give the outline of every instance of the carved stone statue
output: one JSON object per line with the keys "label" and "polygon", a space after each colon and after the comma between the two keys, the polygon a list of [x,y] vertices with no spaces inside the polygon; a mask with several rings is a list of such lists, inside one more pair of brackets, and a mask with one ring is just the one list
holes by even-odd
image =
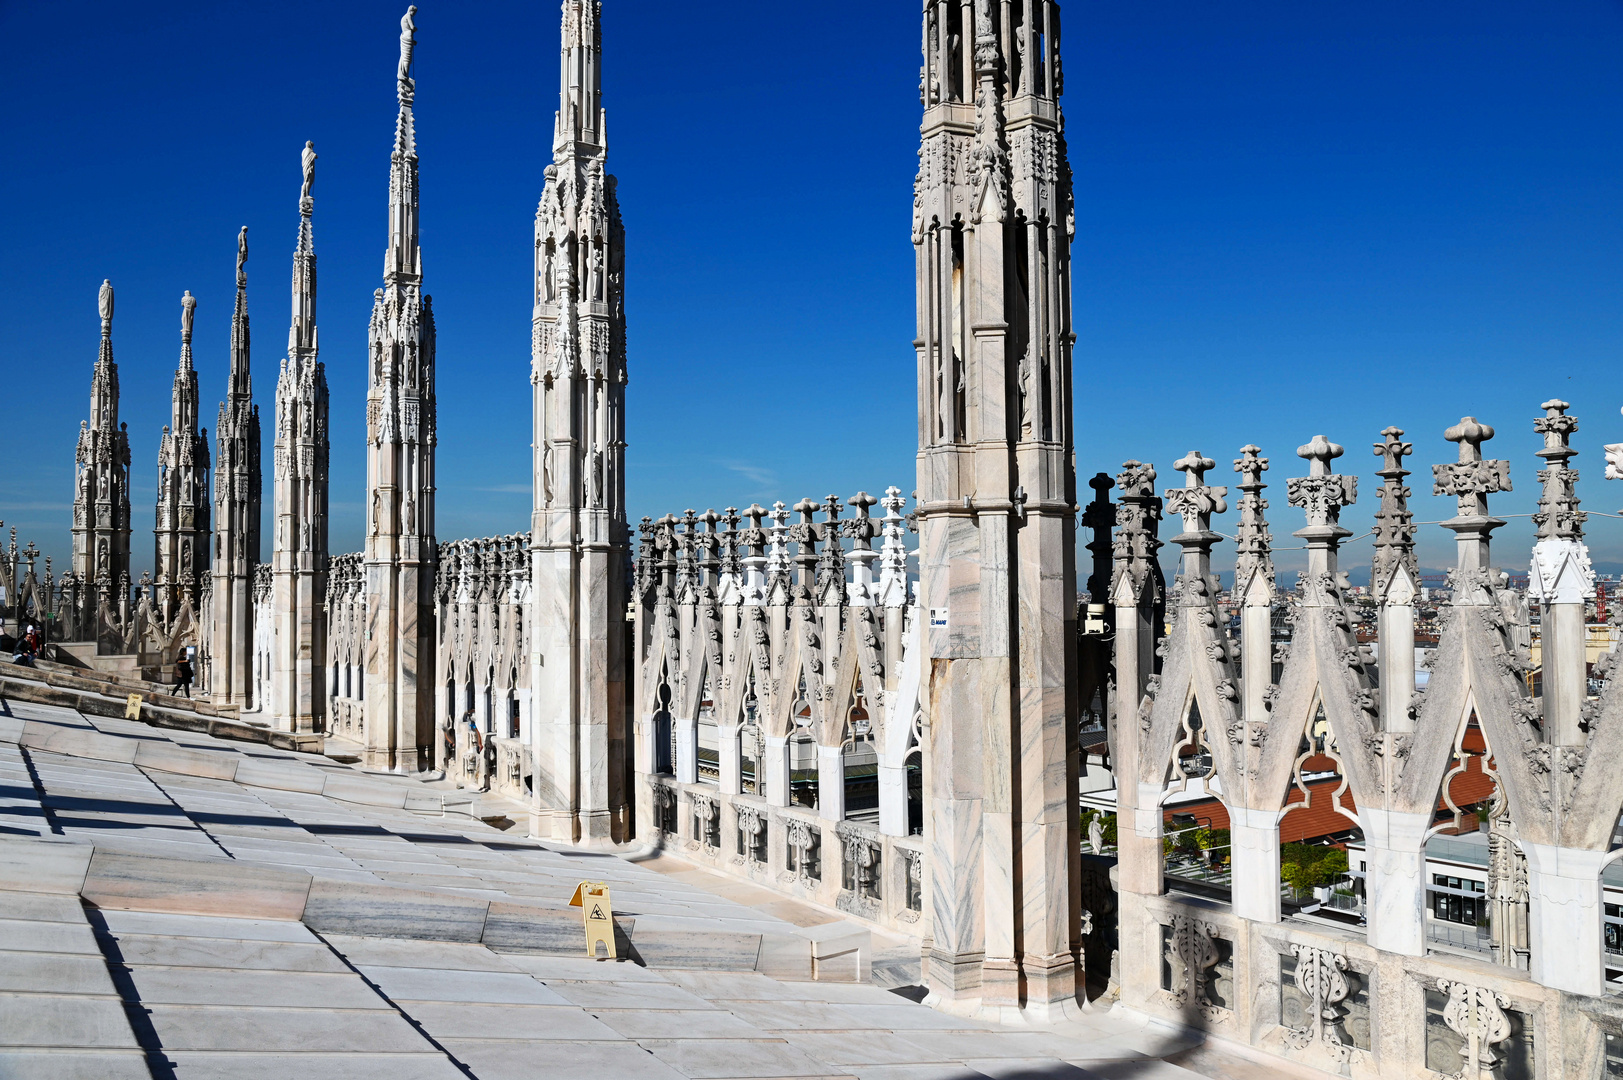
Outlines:
{"label": "carved stone statue", "polygon": [[412,4],[401,19],[400,56],[396,79],[403,84],[409,80],[414,47],[414,36],[415,27],[413,18],[417,8]]}
{"label": "carved stone statue", "polygon": [[1088,827],[1088,843],[1093,854],[1098,855],[1103,854],[1104,838],[1099,816],[1095,815],[1090,819]]}
{"label": "carved stone statue", "polygon": [[98,305],[100,317],[105,328],[109,328],[114,312],[114,292],[109,280],[105,278],[98,293]]}
{"label": "carved stone statue", "polygon": [[182,306],[182,333],[185,340],[190,341],[193,329],[196,300],[188,290],[184,294],[181,302]]}
{"label": "carved stone statue", "polygon": [[557,260],[556,269],[556,291],[560,301],[574,295],[577,281],[572,260],[565,258]]}
{"label": "carved stone statue", "polygon": [[240,281],[244,274],[244,269],[248,256],[248,248],[246,236],[247,232],[247,226],[243,225],[240,230],[238,240],[237,273]]}
{"label": "carved stone statue", "polygon": [[594,245],[592,255],[588,283],[590,299],[595,302],[603,302],[604,276],[604,255],[602,246]]}
{"label": "carved stone statue", "polygon": [[314,178],[314,167],[318,156],[313,149],[313,140],[307,140],[305,147],[302,152],[303,185],[301,191],[301,202],[311,198]]}

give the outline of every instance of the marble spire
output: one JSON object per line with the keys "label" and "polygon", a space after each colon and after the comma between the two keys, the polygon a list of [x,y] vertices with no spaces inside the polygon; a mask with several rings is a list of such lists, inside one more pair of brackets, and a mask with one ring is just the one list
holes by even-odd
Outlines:
{"label": "marble spire", "polygon": [[231,329],[230,366],[226,399],[220,405],[216,428],[215,487],[215,540],[211,582],[207,679],[211,696],[216,702],[237,704],[246,709],[265,705],[252,699],[253,577],[260,558],[261,436],[258,410],[252,399],[246,264],[248,254],[246,225],[239,231],[236,278],[237,289]]}
{"label": "marble spire", "polygon": [[624,238],[614,178],[606,173],[605,115],[601,106],[601,6],[598,0],[567,0],[562,9],[560,92],[552,152],[536,216],[532,342],[533,434],[532,584],[534,600],[531,699],[520,724],[536,760],[532,832],[569,843],[624,838],[628,800],[622,652],[626,603],[624,567],[631,554],[624,493],[626,355],[623,284]]}
{"label": "marble spire", "polygon": [[414,5],[402,16],[397,81],[398,114],[390,168],[389,229],[382,288],[377,290],[370,324],[367,429],[368,518],[365,551],[369,632],[364,673],[365,740],[364,761],[368,767],[410,772],[425,767],[432,742],[434,663],[432,603],[436,555],[434,524],[435,460],[434,325],[430,298],[422,293],[422,265],[418,226],[418,164],[413,113],[415,84],[411,74],[415,43]]}
{"label": "marble spire", "polygon": [[326,585],[329,558],[328,543],[329,472],[328,395],[324,366],[319,360],[316,318],[316,256],[313,244],[313,188],[316,157],[311,141],[302,150],[303,180],[299,202],[300,222],[292,269],[292,308],[287,354],[281,363],[276,395],[272,577],[274,643],[271,664],[271,708],[275,725],[285,730],[308,732],[321,729],[325,713]]}
{"label": "marble spire", "polygon": [[164,428],[158,455],[158,491],[155,515],[155,566],[160,593],[159,605],[168,613],[178,612],[183,604],[191,604],[195,614],[203,596],[210,527],[208,478],[211,462],[206,429],[199,430],[199,387],[192,354],[192,334],[196,300],[188,290],[182,298],[181,350],[172,390],[171,423]]}
{"label": "marble spire", "polygon": [[88,422],[82,422],[77,448],[73,529],[73,571],[86,615],[93,618],[100,598],[105,596],[116,609],[120,584],[128,580],[130,524],[129,479],[130,457],[126,425],[119,420],[119,378],[110,338],[114,311],[114,292],[110,282],[104,280],[97,295],[101,329],[99,353],[93,369]]}
{"label": "marble spire", "polygon": [[931,994],[988,1015],[1057,1018],[1080,1007],[1079,823],[1075,777],[1044,765],[1077,753],[1075,523],[1076,490],[1071,407],[1071,184],[1060,105],[1059,10],[1051,0],[1016,5],[927,0],[922,9],[921,136],[913,215],[917,289],[918,439],[917,477],[922,605],[930,611],[925,646],[931,677],[931,732],[927,777],[934,933],[927,968]]}

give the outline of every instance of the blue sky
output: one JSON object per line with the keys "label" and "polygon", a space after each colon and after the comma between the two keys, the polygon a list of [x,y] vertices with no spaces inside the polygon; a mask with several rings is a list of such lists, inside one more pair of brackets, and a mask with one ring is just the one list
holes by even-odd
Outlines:
{"label": "blue sky", "polygon": [[[1613,0],[1327,4],[1073,1],[1065,6],[1066,120],[1076,185],[1077,456],[1082,478],[1131,458],[1154,461],[1170,485],[1174,459],[1196,446],[1223,466],[1251,441],[1273,459],[1272,524],[1280,543],[1302,519],[1284,503],[1283,479],[1304,472],[1293,450],[1318,431],[1345,445],[1362,497],[1344,520],[1362,533],[1375,506],[1372,443],[1388,423],[1409,430],[1419,469],[1454,456],[1441,431],[1467,412],[1500,429],[1489,449],[1511,459],[1516,492],[1496,500],[1502,514],[1533,510],[1537,404],[1553,395],[1573,402],[1588,509],[1623,506],[1623,485],[1602,483],[1600,443],[1623,441],[1623,6]],[[321,345],[333,396],[333,551],[358,548],[363,514],[366,324],[382,261],[399,3],[19,4],[0,0],[7,226],[0,234],[0,369],[8,374],[0,516],[61,561],[68,549],[73,445],[96,352],[95,288],[110,277],[119,292],[115,340],[134,455],[134,565],[150,567],[156,448],[178,350],[178,297],[187,288],[199,298],[195,350],[209,426],[224,388],[237,226],[249,225],[255,390],[269,436],[277,360],[284,354],[302,141],[315,139]],[[917,135],[918,5],[705,5],[606,0],[603,24],[611,170],[618,176],[628,236],[630,514],[913,486],[913,296],[909,214]],[[442,540],[527,527],[529,252],[558,82],[556,4],[419,4],[417,68],[425,274],[438,316]],[[1599,562],[1623,561],[1620,522],[1593,517],[1589,535]],[[1500,560],[1520,564],[1531,527],[1520,517],[1501,532]],[[1448,562],[1451,537],[1433,526],[1421,532],[1426,565]],[[1453,512],[1415,477],[1417,518],[1432,522]],[[1347,564],[1368,563],[1368,540],[1349,546]]]}

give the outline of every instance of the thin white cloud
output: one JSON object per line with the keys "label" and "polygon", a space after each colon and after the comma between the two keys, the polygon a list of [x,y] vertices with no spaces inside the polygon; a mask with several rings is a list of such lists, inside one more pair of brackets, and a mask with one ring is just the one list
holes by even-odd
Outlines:
{"label": "thin white cloud", "polygon": [[764,490],[774,488],[778,483],[776,472],[771,469],[753,465],[733,463],[725,463],[724,467],[730,471],[738,474]]}

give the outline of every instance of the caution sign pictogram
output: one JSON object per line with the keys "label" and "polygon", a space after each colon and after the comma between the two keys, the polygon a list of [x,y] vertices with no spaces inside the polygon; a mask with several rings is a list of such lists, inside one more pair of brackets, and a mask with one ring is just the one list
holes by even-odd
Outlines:
{"label": "caution sign pictogram", "polygon": [[125,719],[139,720],[141,715],[142,698],[140,694],[136,693],[132,693],[127,697]]}
{"label": "caution sign pictogram", "polygon": [[[610,893],[606,883],[580,882],[570,902],[570,906],[582,907],[587,956],[595,958],[616,959],[616,954]],[[597,946],[601,943],[607,955],[599,958]]]}

